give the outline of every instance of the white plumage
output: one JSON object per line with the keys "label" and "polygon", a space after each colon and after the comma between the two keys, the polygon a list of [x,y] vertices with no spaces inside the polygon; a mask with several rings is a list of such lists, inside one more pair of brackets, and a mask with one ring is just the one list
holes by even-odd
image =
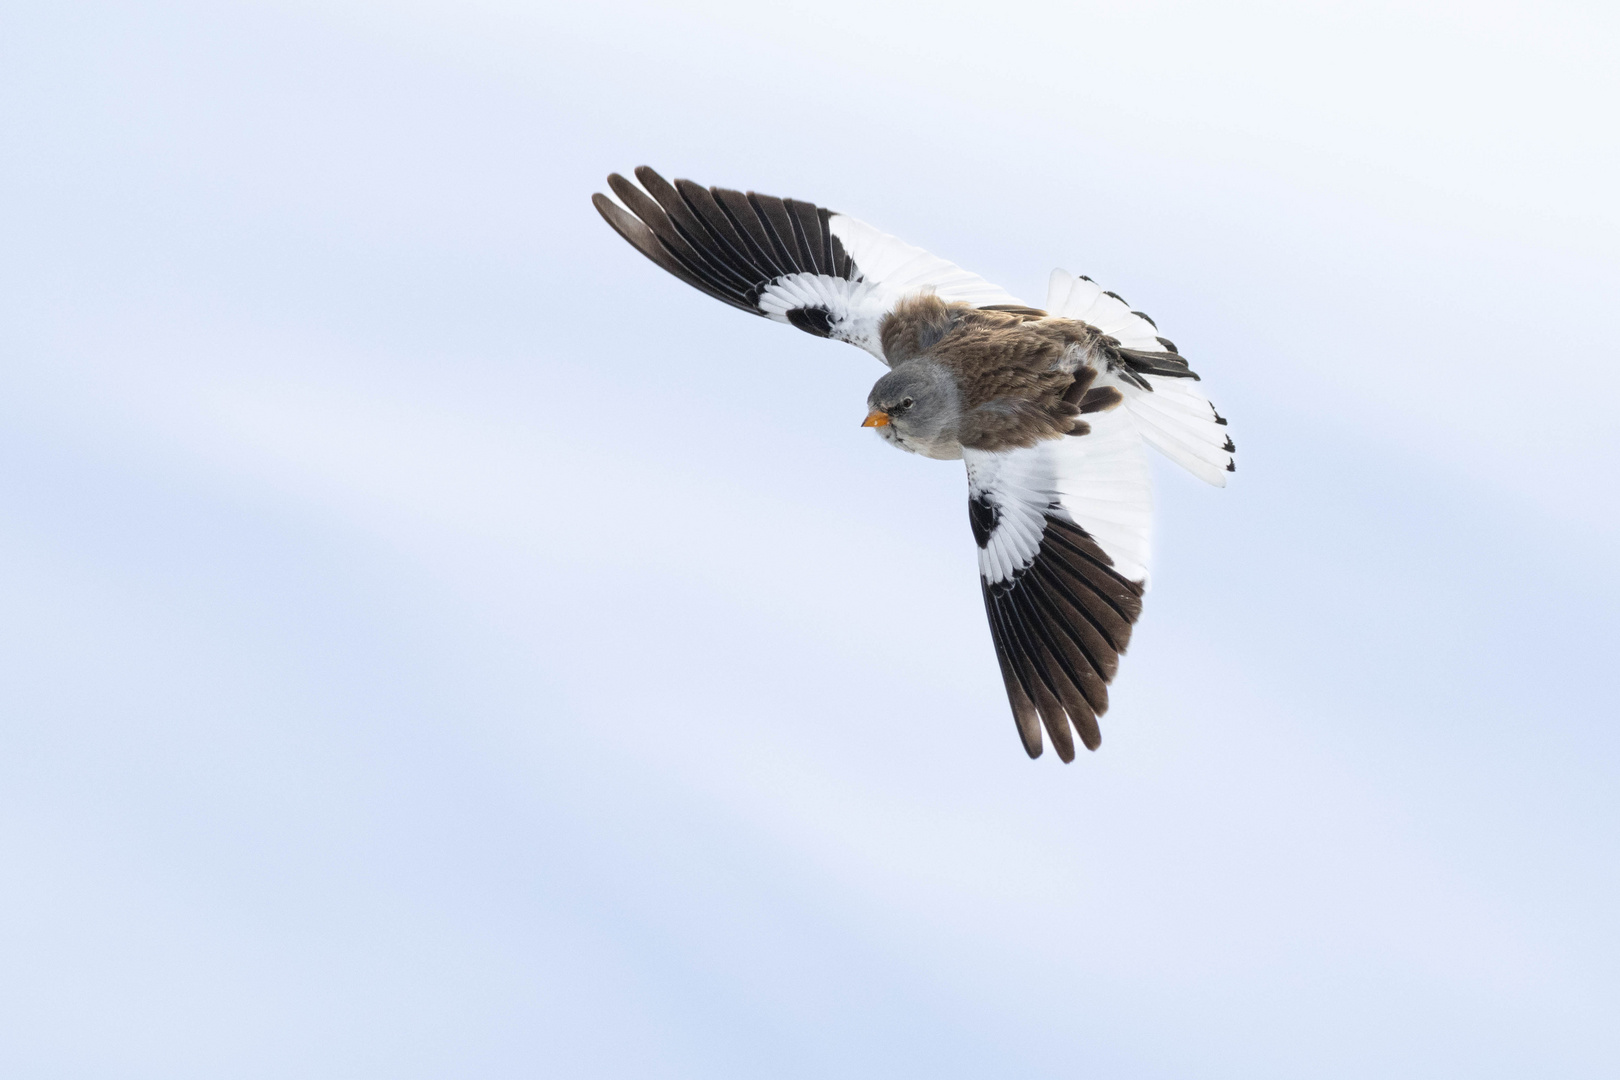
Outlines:
{"label": "white plumage", "polygon": [[1151,479],[1139,433],[1130,417],[1121,409],[1090,416],[1092,431],[1087,437],[1045,441],[1029,448],[995,453],[964,450],[970,496],[984,494],[1001,511],[1003,528],[997,528],[979,557],[981,573],[987,582],[998,583],[1029,567],[1039,552],[1046,514],[1058,509],[1092,536],[1113,560],[1115,570],[1131,580],[1146,583],[1150,553],[1152,508]]}

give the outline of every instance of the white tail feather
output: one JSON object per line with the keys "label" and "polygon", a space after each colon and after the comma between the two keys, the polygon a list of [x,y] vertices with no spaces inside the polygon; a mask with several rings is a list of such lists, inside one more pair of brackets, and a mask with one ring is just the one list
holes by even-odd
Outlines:
{"label": "white tail feather", "polygon": [[[1233,462],[1227,428],[1194,380],[1152,375],[1142,376],[1152,388],[1151,392],[1123,379],[1104,373],[1097,384],[1116,386],[1124,396],[1123,410],[1128,413],[1143,439],[1199,478],[1215,486],[1224,486]],[[1078,278],[1059,268],[1050,277],[1046,309],[1050,315],[1086,322],[1116,339],[1127,348],[1161,352],[1164,347],[1153,324],[1087,278]]]}

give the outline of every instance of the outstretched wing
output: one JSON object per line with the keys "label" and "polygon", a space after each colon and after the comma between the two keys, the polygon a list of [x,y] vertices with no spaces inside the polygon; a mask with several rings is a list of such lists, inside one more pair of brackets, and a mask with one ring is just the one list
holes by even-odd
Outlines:
{"label": "outstretched wing", "polygon": [[1107,335],[1086,358],[1096,377],[1076,380],[1087,400],[1113,387],[1115,407],[1089,411],[1075,434],[1009,452],[963,451],[968,471],[970,520],[978,547],[981,582],[998,660],[1020,737],[1032,758],[1042,752],[1042,727],[1065,762],[1074,757],[1071,723],[1087,748],[1101,744],[1097,719],[1108,708],[1107,690],[1129,641],[1147,579],[1151,518],[1151,482],[1143,445],[1148,442],[1204,480],[1221,487],[1234,464],[1225,421],[1197,388],[1199,378],[1148,317],[1089,280],[1058,270],[1052,276],[1047,302],[1050,315],[1086,323]]}
{"label": "outstretched wing", "polygon": [[738,308],[796,326],[809,333],[859,345],[887,364],[878,335],[882,319],[901,298],[930,291],[948,302],[964,302],[977,307],[1001,307],[1038,314],[1003,289],[940,258],[852,218],[809,203],[676,180],[673,185],[645,165],[634,172],[643,189],[616,173],[607,179],[623,207],[598,192],[592,202],[610,225],[649,259],[693,287]]}
{"label": "outstretched wing", "polygon": [[1032,758],[1042,753],[1042,723],[1062,760],[1071,761],[1074,753],[1070,722],[1090,750],[1101,744],[1097,718],[1108,709],[1108,689],[1139,613],[1146,580],[1151,516],[1150,478],[1140,436],[1130,415],[1121,407],[1087,416],[1090,433],[1044,441],[1032,447],[1002,452],[964,450],[968,476],[970,521],[979,550],[979,568],[989,623],[1008,696],[1023,745]]}
{"label": "outstretched wing", "polygon": [[1161,337],[1151,319],[1086,277],[1076,278],[1060,269],[1051,274],[1047,304],[1049,314],[1085,322],[1114,338],[1123,347],[1118,365],[1101,373],[1095,385],[1116,387],[1143,438],[1176,462],[1213,486],[1225,486],[1227,473],[1235,471],[1234,447],[1227,430],[1227,422],[1195,385],[1199,381],[1168,338]]}

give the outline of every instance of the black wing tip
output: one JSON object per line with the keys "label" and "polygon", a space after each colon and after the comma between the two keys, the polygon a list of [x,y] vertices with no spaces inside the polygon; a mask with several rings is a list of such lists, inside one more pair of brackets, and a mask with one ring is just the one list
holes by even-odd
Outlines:
{"label": "black wing tip", "polygon": [[[693,266],[659,236],[650,223],[632,210],[628,210],[597,192],[592,199],[593,204],[604,219],[625,241],[666,272],[701,292],[733,307],[763,317],[765,312],[707,274],[703,268]],[[648,198],[637,191],[642,199]]]}
{"label": "black wing tip", "polygon": [[[980,577],[999,667],[1022,743],[1031,757],[1037,757],[1044,730],[1063,762],[1073,761],[1076,740],[1090,752],[1101,748],[1099,718],[1108,712],[1108,685],[1112,682],[1142,609],[1143,584],[1120,575],[1109,556],[1082,526],[1051,512],[1034,561],[1011,578],[993,584]],[[976,540],[985,523],[974,520]]]}
{"label": "black wing tip", "polygon": [[641,220],[607,195],[599,192],[592,195],[592,203],[602,217],[622,238],[657,262],[644,246],[645,241],[651,237],[650,231]]}
{"label": "black wing tip", "polygon": [[626,196],[628,192],[630,198],[644,194],[637,185],[622,174],[617,172],[611,172],[607,178],[607,183],[615,195],[619,197],[621,201],[627,201]]}
{"label": "black wing tip", "polygon": [[[682,177],[670,182],[649,165],[639,165],[632,171],[641,186],[617,172],[609,174],[606,183],[620,204],[597,192],[592,203],[621,237],[670,274],[720,301],[762,317],[768,314],[758,303],[770,283],[784,276],[801,273],[857,280],[861,274],[828,224],[835,213],[808,201],[717,187],[706,188]],[[831,337],[832,313],[811,305],[785,313],[789,323],[816,336]]]}

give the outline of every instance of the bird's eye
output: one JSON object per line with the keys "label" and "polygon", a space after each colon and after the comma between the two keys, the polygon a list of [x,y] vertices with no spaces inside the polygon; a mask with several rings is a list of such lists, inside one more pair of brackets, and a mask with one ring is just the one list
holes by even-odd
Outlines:
{"label": "bird's eye", "polygon": [[913,406],[914,402],[912,398],[908,397],[902,399],[898,407],[901,409],[908,409]]}

